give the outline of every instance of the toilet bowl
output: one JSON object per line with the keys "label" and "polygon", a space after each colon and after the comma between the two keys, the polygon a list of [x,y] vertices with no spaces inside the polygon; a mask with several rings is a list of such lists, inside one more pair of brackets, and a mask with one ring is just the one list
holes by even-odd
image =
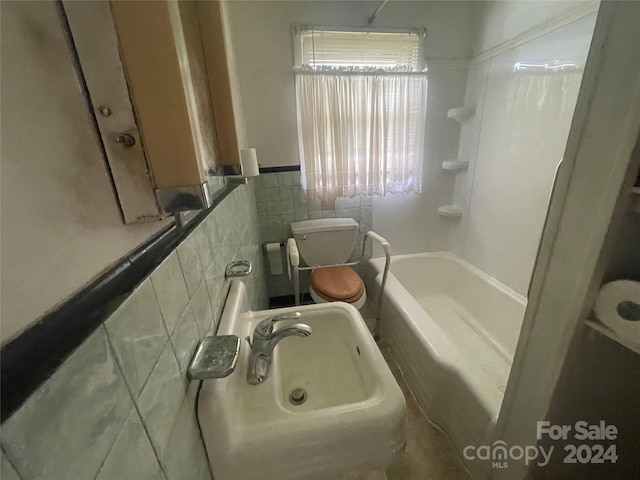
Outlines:
{"label": "toilet bowl", "polygon": [[310,294],[315,303],[323,303],[339,301],[349,303],[358,309],[362,307],[366,301],[366,291],[364,283],[360,277],[352,268],[339,264],[346,263],[353,251],[358,237],[358,223],[349,218],[333,218],[303,221],[291,223],[292,232],[301,257],[308,266],[315,267],[311,275]]}

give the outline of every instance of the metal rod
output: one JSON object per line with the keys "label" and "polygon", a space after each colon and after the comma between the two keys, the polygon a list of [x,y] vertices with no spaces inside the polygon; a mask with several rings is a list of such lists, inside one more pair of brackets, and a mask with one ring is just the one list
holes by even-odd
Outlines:
{"label": "metal rod", "polygon": [[301,303],[300,294],[299,275],[299,271],[298,266],[293,266],[293,275],[294,291],[295,305],[300,307]]}
{"label": "metal rod", "polygon": [[[364,71],[360,71],[356,70],[352,71],[342,71],[337,68],[317,69],[311,69],[303,67],[292,67],[293,72],[298,75],[319,76],[325,76],[328,74],[336,76],[366,76],[370,75],[381,76],[394,76],[399,74],[395,71],[386,71],[382,69],[376,69]],[[428,77],[428,71],[401,71],[400,73],[404,76],[421,77]]]}
{"label": "metal rod", "polygon": [[378,6],[369,18],[368,20],[368,24],[371,25],[379,13],[389,0],[383,0]]}
{"label": "metal rod", "polygon": [[347,263],[334,264],[320,265],[316,266],[298,267],[298,270],[302,270],[303,271],[316,269],[321,268],[333,267],[342,266],[353,266],[359,264],[362,259],[362,257],[356,261]]}
{"label": "metal rod", "polygon": [[[379,336],[382,312],[382,307],[384,296],[384,292],[390,267],[391,254],[388,250],[388,243],[384,239],[371,230],[365,234],[365,238],[362,244],[362,249],[360,257],[355,261],[346,263],[338,264],[315,266],[309,266],[305,267],[293,266],[293,275],[295,302],[296,305],[300,305],[299,271],[312,270],[316,268],[320,268],[340,266],[353,266],[359,264],[365,257],[366,241],[368,237],[372,244],[374,240],[370,234],[376,237],[377,242],[383,241],[387,246],[385,249],[385,265],[381,284],[376,301],[376,313],[374,329],[372,333],[375,339],[378,340]],[[384,248],[383,244],[380,245]]]}
{"label": "metal rod", "polygon": [[287,262],[288,266],[293,269],[294,296],[295,300],[295,305],[298,306],[301,304],[300,296],[299,273],[299,253],[296,242],[293,238],[288,238],[286,248]]}
{"label": "metal rod", "polygon": [[365,235],[365,239],[362,244],[361,254],[359,258],[352,262],[336,264],[325,265],[313,266],[302,267],[298,267],[298,270],[312,270],[318,268],[330,267],[341,266],[354,266],[358,264],[365,259],[366,238],[370,238],[368,235],[369,231]]}
{"label": "metal rod", "polygon": [[380,327],[382,311],[382,307],[383,297],[390,265],[390,253],[385,252],[385,256],[386,258],[384,271],[380,289],[378,293],[376,313],[376,321],[373,333],[374,338],[377,340],[379,339],[380,331]]}

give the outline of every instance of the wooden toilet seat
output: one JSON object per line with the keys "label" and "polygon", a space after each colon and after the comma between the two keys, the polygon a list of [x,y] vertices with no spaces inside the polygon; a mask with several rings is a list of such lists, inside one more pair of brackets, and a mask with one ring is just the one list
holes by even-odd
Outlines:
{"label": "wooden toilet seat", "polygon": [[352,268],[345,266],[336,266],[334,267],[324,267],[314,269],[311,274],[311,284],[317,295],[329,302],[340,301],[348,303],[354,303],[361,299],[365,292],[365,288],[364,283],[360,277]]}

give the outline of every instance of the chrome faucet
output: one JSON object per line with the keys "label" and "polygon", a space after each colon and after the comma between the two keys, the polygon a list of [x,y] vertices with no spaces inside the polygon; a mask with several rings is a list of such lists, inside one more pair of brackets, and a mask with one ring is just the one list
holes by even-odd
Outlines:
{"label": "chrome faucet", "polygon": [[311,326],[301,323],[296,323],[280,329],[274,332],[273,329],[276,322],[287,320],[295,320],[301,317],[300,312],[293,312],[270,317],[260,322],[255,328],[252,342],[249,337],[245,337],[251,347],[247,377],[248,382],[253,385],[262,383],[267,378],[274,348],[283,339],[290,336],[295,336],[308,337],[312,332]]}

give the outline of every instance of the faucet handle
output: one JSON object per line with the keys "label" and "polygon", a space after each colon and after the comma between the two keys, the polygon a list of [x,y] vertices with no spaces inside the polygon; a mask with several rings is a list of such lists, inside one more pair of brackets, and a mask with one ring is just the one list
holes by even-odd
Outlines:
{"label": "faucet handle", "polygon": [[290,320],[294,320],[298,319],[302,316],[300,312],[296,311],[273,316],[266,319],[260,322],[256,327],[254,332],[265,337],[270,335],[273,331],[274,323],[279,321]]}

